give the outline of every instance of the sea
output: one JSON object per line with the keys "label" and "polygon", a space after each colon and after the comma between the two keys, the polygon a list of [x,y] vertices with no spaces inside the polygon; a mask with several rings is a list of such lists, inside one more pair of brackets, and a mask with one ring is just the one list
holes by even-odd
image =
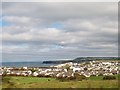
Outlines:
{"label": "sea", "polygon": [[2,62],[0,65],[0,66],[5,67],[47,67],[56,65],[58,64],[44,64],[41,62]]}

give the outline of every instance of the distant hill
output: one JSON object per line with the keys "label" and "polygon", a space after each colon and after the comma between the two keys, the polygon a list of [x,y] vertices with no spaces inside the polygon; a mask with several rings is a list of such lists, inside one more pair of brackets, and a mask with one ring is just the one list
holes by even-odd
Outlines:
{"label": "distant hill", "polygon": [[87,61],[100,60],[120,60],[120,58],[116,57],[79,57],[75,59],[74,58],[73,62],[78,62],[76,63]]}
{"label": "distant hill", "polygon": [[120,60],[120,58],[116,57],[79,57],[77,58],[76,58],[72,60],[65,60],[51,61],[43,61],[44,64],[61,64],[69,62],[79,63],[87,61],[100,60]]}
{"label": "distant hill", "polygon": [[69,62],[73,62],[73,60],[59,60],[57,61],[43,61],[43,64],[61,64]]}

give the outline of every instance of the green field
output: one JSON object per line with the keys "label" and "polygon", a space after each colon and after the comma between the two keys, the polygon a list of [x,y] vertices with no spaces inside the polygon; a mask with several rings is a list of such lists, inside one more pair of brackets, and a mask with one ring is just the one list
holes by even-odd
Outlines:
{"label": "green field", "polygon": [[[73,80],[69,81],[60,81],[54,78],[50,78],[36,77],[24,77],[18,76],[20,77],[16,76],[7,76],[5,77],[4,77],[2,85],[2,88],[118,88],[118,82],[117,78],[116,80],[102,80],[103,77],[101,76],[95,77],[95,76],[88,78],[86,79],[88,80],[76,81]],[[116,77],[118,78],[117,74]]]}

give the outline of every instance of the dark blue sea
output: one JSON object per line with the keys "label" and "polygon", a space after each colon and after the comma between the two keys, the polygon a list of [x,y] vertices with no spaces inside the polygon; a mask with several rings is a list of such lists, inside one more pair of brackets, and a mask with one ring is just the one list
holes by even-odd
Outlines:
{"label": "dark blue sea", "polygon": [[2,62],[2,66],[1,64],[0,66],[9,67],[44,67],[56,65],[58,64],[44,64],[41,62]]}

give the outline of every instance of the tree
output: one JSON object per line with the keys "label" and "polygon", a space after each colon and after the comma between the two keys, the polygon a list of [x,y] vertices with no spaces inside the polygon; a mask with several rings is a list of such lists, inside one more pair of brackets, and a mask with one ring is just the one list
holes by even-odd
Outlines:
{"label": "tree", "polygon": [[103,80],[115,80],[117,78],[114,76],[105,76],[104,75]]}

